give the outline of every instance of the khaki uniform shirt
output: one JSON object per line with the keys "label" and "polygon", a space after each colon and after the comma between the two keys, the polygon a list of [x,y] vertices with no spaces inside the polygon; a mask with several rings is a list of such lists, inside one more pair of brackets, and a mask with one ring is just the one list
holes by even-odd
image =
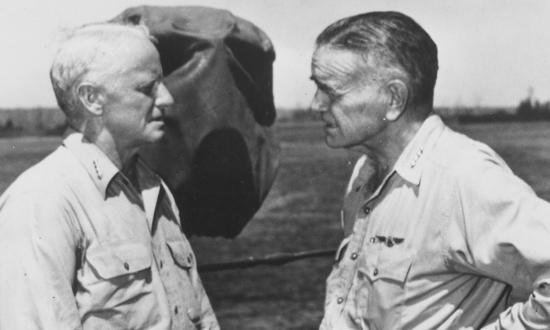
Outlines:
{"label": "khaki uniform shirt", "polygon": [[[377,185],[373,185],[374,170],[366,155],[359,159],[349,184],[342,214],[347,234],[338,251],[333,269],[327,281],[325,313],[321,326],[321,330],[370,329],[480,329],[550,329],[550,204],[536,196],[530,187],[513,174],[501,158],[487,146],[452,131],[436,116],[430,116],[399,158],[393,170]],[[511,296],[521,300],[511,305]]]}
{"label": "khaki uniform shirt", "polygon": [[75,133],[68,136],[60,147],[46,158],[20,176],[0,198],[0,329],[219,329],[218,324],[199,278],[194,254],[180,227],[180,218],[172,195],[160,178],[150,171],[145,164],[137,160],[133,173],[140,187],[135,187],[95,145],[84,142],[81,134]]}

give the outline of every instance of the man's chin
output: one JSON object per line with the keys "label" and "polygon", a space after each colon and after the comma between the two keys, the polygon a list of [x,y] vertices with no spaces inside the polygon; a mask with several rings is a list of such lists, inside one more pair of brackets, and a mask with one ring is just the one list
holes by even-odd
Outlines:
{"label": "man's chin", "polygon": [[152,131],[147,134],[147,142],[151,143],[155,143],[161,140],[165,135],[166,134],[164,129],[163,128],[159,128]]}
{"label": "man's chin", "polygon": [[341,143],[342,142],[334,138],[333,136],[327,135],[325,138],[325,142],[328,147],[333,148],[341,148],[345,146]]}
{"label": "man's chin", "polygon": [[340,136],[329,135],[325,135],[325,142],[328,147],[333,148],[351,148],[357,145],[359,143],[353,143],[355,142],[344,138]]}

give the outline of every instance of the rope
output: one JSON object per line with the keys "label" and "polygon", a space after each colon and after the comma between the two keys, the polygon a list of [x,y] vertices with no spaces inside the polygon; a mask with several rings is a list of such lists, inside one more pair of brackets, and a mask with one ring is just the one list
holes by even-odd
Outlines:
{"label": "rope", "polygon": [[308,258],[335,256],[336,250],[332,249],[327,249],[323,250],[317,250],[303,251],[292,253],[276,253],[261,257],[256,257],[250,256],[248,258],[221,263],[206,264],[198,266],[198,271],[203,273],[236,269],[241,269],[254,267],[260,265],[265,265],[276,266],[303,259],[310,259]]}

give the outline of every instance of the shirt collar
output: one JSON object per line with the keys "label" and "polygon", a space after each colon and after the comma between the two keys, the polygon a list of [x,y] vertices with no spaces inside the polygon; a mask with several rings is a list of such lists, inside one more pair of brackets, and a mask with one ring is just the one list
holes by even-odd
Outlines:
{"label": "shirt collar", "polygon": [[70,134],[64,139],[63,144],[80,162],[88,173],[94,183],[105,199],[108,186],[111,181],[119,172],[119,170],[109,158],[94,144],[85,140],[82,134],[78,132],[75,132]]}
{"label": "shirt collar", "polygon": [[149,168],[139,157],[136,157],[135,170],[140,187],[139,187],[142,198],[144,208],[150,229],[152,229],[156,207],[160,195],[163,190],[162,181],[158,175],[151,170]]}
{"label": "shirt collar", "polygon": [[420,128],[404,150],[403,150],[394,167],[395,171],[404,179],[414,185],[419,185],[421,178],[422,170],[426,155],[433,146],[437,139],[439,137],[445,126],[439,115],[432,114],[423,123]]}

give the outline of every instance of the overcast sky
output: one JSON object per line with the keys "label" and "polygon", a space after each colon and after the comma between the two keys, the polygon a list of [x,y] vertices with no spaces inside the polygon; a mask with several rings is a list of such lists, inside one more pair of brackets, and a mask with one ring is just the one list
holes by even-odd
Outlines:
{"label": "overcast sky", "polygon": [[204,5],[228,9],[234,13],[255,23],[272,38],[277,54],[274,70],[274,92],[277,105],[286,108],[309,105],[314,88],[310,80],[310,60],[314,39],[325,26],[342,17],[373,10],[398,10],[410,15],[425,28],[438,45],[440,68],[435,97],[436,105],[513,106],[526,96],[530,86],[534,89],[535,97],[545,101],[550,100],[550,1],[542,0],[345,0],[157,0],[148,3],[141,0],[15,0],[0,3],[0,71],[3,75],[0,81],[0,107],[51,106],[55,104],[48,77],[49,64],[55,51],[55,43],[63,30],[89,22],[112,18],[127,7],[145,4],[166,5]]}

